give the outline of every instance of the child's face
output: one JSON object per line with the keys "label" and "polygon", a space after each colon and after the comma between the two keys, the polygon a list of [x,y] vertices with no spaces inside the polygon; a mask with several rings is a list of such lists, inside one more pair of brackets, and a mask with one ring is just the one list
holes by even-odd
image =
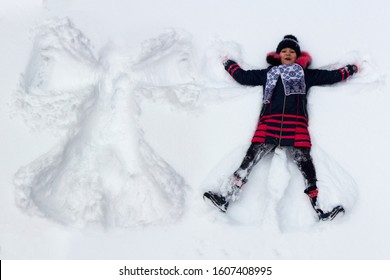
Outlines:
{"label": "child's face", "polygon": [[297,59],[297,55],[295,51],[296,50],[294,50],[290,48],[285,48],[280,51],[281,62],[283,64],[291,64],[295,63],[296,59]]}

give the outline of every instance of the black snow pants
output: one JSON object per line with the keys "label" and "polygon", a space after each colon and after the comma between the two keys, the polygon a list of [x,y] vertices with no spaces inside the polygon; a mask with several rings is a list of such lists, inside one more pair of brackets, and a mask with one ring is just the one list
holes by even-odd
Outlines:
{"label": "black snow pants", "polygon": [[[310,152],[310,148],[300,148],[291,146],[287,146],[283,148],[285,148],[291,156],[293,160],[297,165],[305,180],[306,188],[304,192],[309,196],[314,207],[316,203],[318,190],[316,184],[317,180],[316,176],[316,172]],[[238,170],[234,172],[235,185],[241,188],[247,181],[248,177],[252,170],[255,165],[266,155],[275,150],[277,146],[271,144],[259,143],[252,143],[247,152]]]}

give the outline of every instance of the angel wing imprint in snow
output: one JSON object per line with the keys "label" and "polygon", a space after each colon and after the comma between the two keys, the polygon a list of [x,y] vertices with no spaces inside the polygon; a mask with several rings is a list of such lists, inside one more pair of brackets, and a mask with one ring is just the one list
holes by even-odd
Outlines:
{"label": "angel wing imprint in snow", "polygon": [[[19,89],[15,96],[14,106],[23,117],[28,125],[34,128],[48,129],[61,137],[61,143],[31,163],[19,169],[15,177],[17,205],[28,212],[41,215],[65,224],[83,224],[93,223],[118,226],[130,226],[174,221],[182,215],[185,190],[185,183],[182,177],[156,153],[143,136],[143,130],[138,121],[140,113],[137,96],[144,82],[158,87],[177,81],[178,77],[159,79],[160,65],[173,63],[171,70],[188,64],[184,55],[171,62],[172,54],[181,42],[173,32],[146,43],[150,46],[139,58],[137,64],[131,69],[129,65],[129,58],[112,59],[109,55],[99,60],[94,56],[90,42],[68,19],[44,22],[36,31],[35,42],[28,66],[22,77]],[[180,81],[188,82],[191,78],[186,69],[180,69],[170,75],[181,75]],[[185,44],[180,49],[186,49]]]}
{"label": "angel wing imprint in snow", "polygon": [[166,101],[177,108],[190,108],[196,106],[200,96],[201,88],[196,82],[199,78],[193,60],[191,40],[190,36],[183,32],[177,32],[171,29],[168,29],[157,37],[144,41],[141,47],[141,51],[131,66],[132,75],[135,82],[136,95],[140,103],[146,99]]}

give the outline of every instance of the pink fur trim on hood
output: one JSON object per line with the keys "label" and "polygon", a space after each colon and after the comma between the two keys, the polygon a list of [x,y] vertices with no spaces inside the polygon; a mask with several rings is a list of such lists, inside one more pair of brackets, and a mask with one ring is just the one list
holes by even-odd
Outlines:
{"label": "pink fur trim on hood", "polygon": [[300,65],[301,66],[305,69],[311,64],[312,60],[312,59],[309,53],[303,51],[299,57],[297,58],[296,63]]}
{"label": "pink fur trim on hood", "polygon": [[[306,69],[311,63],[312,59],[309,53],[303,51],[299,57],[297,58],[296,63],[303,67],[302,68]],[[281,59],[280,55],[278,53],[274,52],[270,52],[269,54],[268,52],[266,59],[268,63],[274,66],[280,65],[281,63],[280,59]]]}

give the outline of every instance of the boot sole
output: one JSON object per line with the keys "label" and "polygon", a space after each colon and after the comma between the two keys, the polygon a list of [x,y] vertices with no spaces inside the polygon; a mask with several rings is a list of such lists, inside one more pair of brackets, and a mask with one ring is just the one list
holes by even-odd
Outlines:
{"label": "boot sole", "polygon": [[213,196],[206,192],[205,194],[204,192],[203,198],[206,202],[207,201],[211,202],[214,207],[218,208],[221,212],[226,213],[227,209],[226,209],[220,205],[216,202]]}
{"label": "boot sole", "polygon": [[321,218],[320,216],[320,220],[325,221],[329,220],[331,221],[335,218],[336,218],[337,215],[341,213],[345,214],[345,210],[342,206],[338,206],[334,208],[329,214],[326,218]]}

